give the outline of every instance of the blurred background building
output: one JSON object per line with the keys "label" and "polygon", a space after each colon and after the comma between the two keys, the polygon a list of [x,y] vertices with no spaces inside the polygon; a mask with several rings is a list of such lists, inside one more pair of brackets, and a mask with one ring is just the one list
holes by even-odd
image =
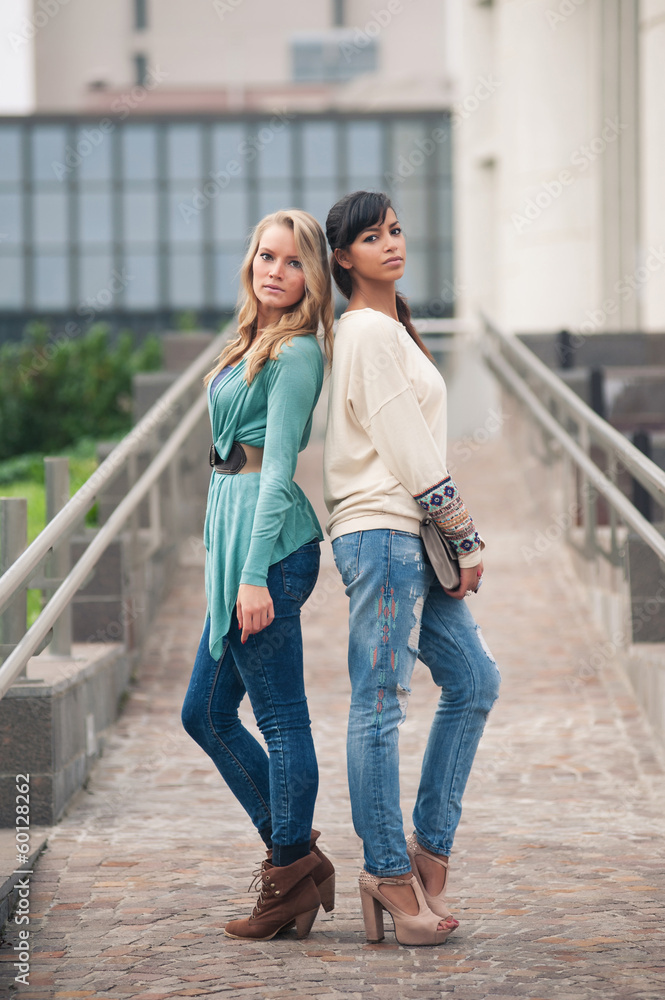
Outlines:
{"label": "blurred background building", "polygon": [[238,267],[249,228],[266,212],[293,204],[311,211],[322,223],[335,198],[360,186],[390,191],[409,239],[409,261],[403,287],[419,315],[473,317],[483,307],[500,323],[522,332],[567,328],[587,332],[665,328],[665,195],[662,179],[662,108],[665,101],[665,0],[295,0],[278,6],[263,0],[199,0],[185,7],[174,0],[41,0],[17,3],[2,15],[4,110],[17,111],[10,85],[22,71],[27,81],[23,111],[0,117],[0,331],[13,336],[36,314],[59,321],[103,316],[138,329],[171,324],[179,313],[192,311],[203,325],[214,324],[234,308]]}
{"label": "blurred background building", "polygon": [[405,290],[420,309],[453,315],[450,107],[451,93],[446,72],[444,7],[438,2],[373,4],[367,0],[296,2],[278,6],[259,0],[205,0],[185,9],[175,0],[67,0],[36,0],[27,19],[14,27],[34,49],[34,115],[0,121],[0,226],[8,235],[0,245],[0,299],[4,322],[19,329],[28,315],[103,314],[137,327],[172,324],[175,313],[192,310],[205,326],[233,311],[239,266],[250,227],[269,211],[290,206],[304,207],[324,223],[329,208],[342,193],[359,188],[389,189],[394,195],[410,236],[410,268]]}

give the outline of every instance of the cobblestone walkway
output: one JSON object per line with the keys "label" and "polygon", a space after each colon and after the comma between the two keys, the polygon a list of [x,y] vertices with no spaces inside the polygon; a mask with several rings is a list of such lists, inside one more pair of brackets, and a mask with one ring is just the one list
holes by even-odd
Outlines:
{"label": "cobblestone walkway", "polygon": [[[136,685],[91,780],[52,835],[31,882],[33,952],[29,985],[16,989],[24,1000],[61,997],[118,1000],[165,1000],[172,997],[232,997],[292,1000],[303,998],[427,998],[563,1000],[661,1000],[665,996],[664,791],[662,759],[611,656],[593,656],[603,649],[562,550],[556,545],[527,564],[519,551],[539,527],[531,500],[499,443],[482,447],[456,474],[487,540],[486,583],[473,608],[503,673],[502,695],[490,718],[468,789],[452,862],[452,905],[462,925],[443,948],[397,947],[391,931],[382,945],[365,944],[356,885],[361,853],[350,820],[344,749],[348,687],[345,664],[346,600],[327,545],[318,587],[304,612],[308,692],[322,779],[315,821],[338,872],[338,900],[334,913],[319,916],[309,937],[300,943],[291,932],[266,944],[247,944],[224,938],[223,924],[252,906],[246,890],[261,853],[258,839],[211,764],[180,728],[179,713],[204,615],[201,569],[193,548],[160,615]],[[409,816],[419,763],[437,693],[420,664],[401,739],[405,819]],[[0,997],[13,997],[15,927],[0,950]]]}

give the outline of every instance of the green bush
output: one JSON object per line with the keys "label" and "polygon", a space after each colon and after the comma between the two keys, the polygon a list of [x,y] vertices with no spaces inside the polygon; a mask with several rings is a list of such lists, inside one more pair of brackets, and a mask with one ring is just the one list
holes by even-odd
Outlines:
{"label": "green bush", "polygon": [[65,333],[51,336],[45,324],[35,323],[28,326],[23,342],[5,344],[0,349],[0,460],[37,452],[43,454],[61,451],[83,438],[111,438],[125,433],[131,426],[131,379],[134,372],[157,369],[161,362],[161,343],[156,336],[149,337],[137,348],[131,332],[122,331],[114,344],[110,345],[108,328],[102,323],[94,324],[84,336],[72,338]]}

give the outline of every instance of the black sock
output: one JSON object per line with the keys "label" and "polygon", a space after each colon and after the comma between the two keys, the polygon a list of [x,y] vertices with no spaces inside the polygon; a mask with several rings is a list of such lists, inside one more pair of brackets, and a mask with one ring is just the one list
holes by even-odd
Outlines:
{"label": "black sock", "polygon": [[273,857],[272,861],[273,865],[281,867],[289,865],[302,858],[307,856],[310,852],[310,840],[301,844],[285,845],[281,845],[273,844]]}

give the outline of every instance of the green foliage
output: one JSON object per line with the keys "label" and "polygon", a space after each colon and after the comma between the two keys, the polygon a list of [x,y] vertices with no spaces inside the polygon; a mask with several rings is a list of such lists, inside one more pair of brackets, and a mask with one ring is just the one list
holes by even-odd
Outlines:
{"label": "green foliage", "polygon": [[182,332],[190,332],[198,329],[199,325],[197,313],[193,310],[189,310],[187,311],[183,311],[177,314],[175,322],[176,329]]}
{"label": "green foliage", "polygon": [[17,482],[44,483],[44,469],[42,455],[35,453],[28,453],[0,462],[0,496],[16,495],[5,491],[1,488]]}
{"label": "green foliage", "polygon": [[[45,479],[43,456],[35,453],[0,462],[0,497],[19,497],[27,499],[27,541],[29,545],[45,527],[46,517]],[[97,467],[96,444],[92,439],[83,439],[65,453],[69,456],[70,482],[70,496],[73,496],[90,477]],[[31,626],[42,608],[42,595],[40,590],[29,589],[27,594],[28,610],[27,625]],[[95,527],[97,523],[97,503],[86,514],[85,524],[90,527]]]}
{"label": "green foliage", "polygon": [[29,466],[31,453],[53,454],[84,438],[112,438],[126,433],[131,428],[131,379],[134,372],[157,369],[161,362],[161,344],[156,336],[148,337],[138,349],[130,331],[122,331],[113,345],[109,344],[109,331],[103,323],[94,324],[83,337],[71,337],[65,332],[51,336],[44,323],[33,323],[27,328],[24,340],[20,344],[11,343],[0,346],[0,460],[22,455]]}

